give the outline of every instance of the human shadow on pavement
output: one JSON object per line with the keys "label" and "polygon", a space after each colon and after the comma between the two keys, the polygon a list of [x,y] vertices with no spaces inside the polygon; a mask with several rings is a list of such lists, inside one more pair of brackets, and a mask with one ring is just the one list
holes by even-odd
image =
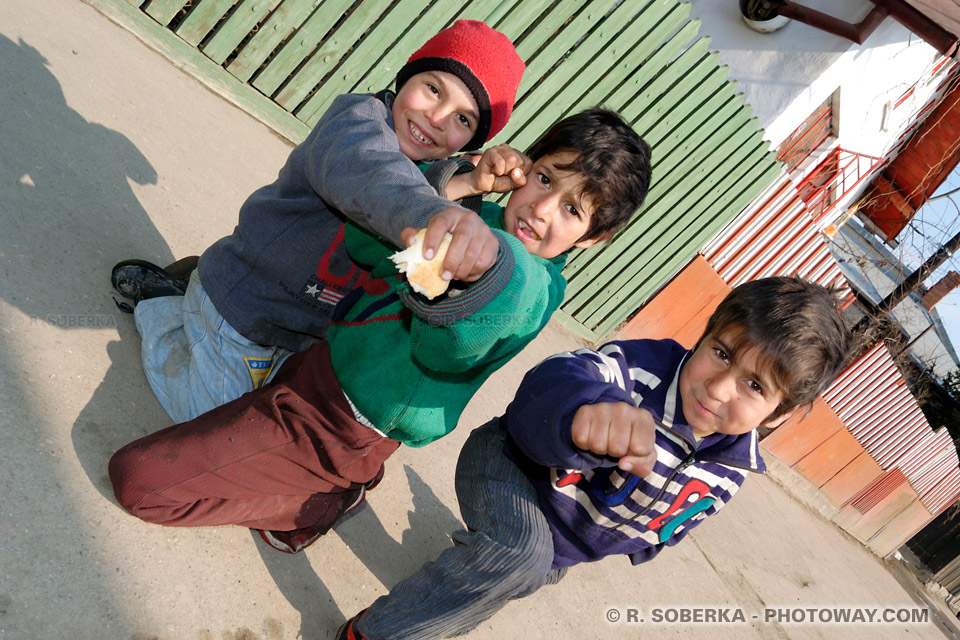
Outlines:
{"label": "human shadow on pavement", "polygon": [[148,425],[147,433],[170,423],[153,399],[139,368],[139,341],[131,319],[116,309],[110,295],[109,273],[119,256],[150,255],[159,260],[172,260],[170,249],[133,192],[131,182],[142,185],[156,184],[158,175],[149,161],[125,135],[89,120],[68,105],[61,86],[43,55],[28,43],[0,36],[0,162],[0,266],[0,299],[28,316],[24,328],[47,325],[64,330],[117,330],[123,339],[109,348],[111,359],[123,366],[111,366],[101,384],[74,424],[72,435],[75,452],[87,476],[100,492],[113,498],[105,474],[110,452],[144,432],[130,423]]}
{"label": "human shadow on pavement", "polygon": [[[372,509],[368,508],[358,511],[356,515],[338,524],[334,529],[344,542],[379,581],[389,588],[421,567],[425,562],[433,560],[443,551],[451,545],[450,534],[464,526],[459,519],[437,496],[433,489],[406,463],[403,467],[412,496],[413,510],[408,512],[409,527],[403,531],[400,543],[390,536]],[[398,477],[391,478],[388,473],[383,482],[400,481]],[[373,507],[376,503],[376,489],[369,498]],[[454,478],[450,477],[448,482],[453,483]]]}
{"label": "human shadow on pavement", "polygon": [[[158,178],[152,165],[125,135],[87,119],[69,105],[53,65],[29,42],[0,35],[0,272],[0,310],[5,321],[0,330],[0,361],[5,375],[0,376],[0,427],[3,437],[5,523],[4,586],[0,595],[0,618],[4,629],[58,619],[52,612],[77,589],[103,599],[112,581],[101,579],[94,562],[88,562],[91,537],[77,533],[98,526],[75,502],[72,452],[64,441],[72,416],[62,417],[63,408],[75,390],[69,380],[82,378],[84,338],[92,332],[112,331],[123,324],[109,297],[109,270],[116,254],[138,248],[163,257],[170,251],[134,193],[132,184],[155,184]],[[101,487],[106,468],[99,451],[114,446],[116,432],[131,403],[125,403],[115,412],[96,410],[77,421],[70,434],[78,457],[88,475]],[[37,596],[38,584],[57,575],[68,590],[44,597]],[[128,382],[117,390],[136,393],[135,385]],[[7,586],[18,575],[23,586]]]}
{"label": "human shadow on pavement", "polygon": [[[47,326],[69,331],[116,330],[125,338],[137,336],[131,322],[116,310],[110,297],[109,273],[118,256],[141,253],[171,259],[171,251],[132,190],[131,184],[157,184],[157,175],[152,165],[125,135],[89,120],[68,105],[61,85],[42,53],[28,43],[0,36],[0,161],[0,263],[0,299],[28,317],[18,329],[28,333]],[[139,340],[129,339],[122,359],[131,363],[119,373],[112,366],[104,384],[115,385],[104,394],[97,393],[75,423],[72,435],[78,459],[93,483],[104,492],[105,460],[103,450],[113,450],[131,419],[160,418],[162,414],[135,408],[151,396],[137,376],[129,376],[131,368],[138,371]],[[151,425],[151,431],[165,425],[161,422]]]}
{"label": "human shadow on pavement", "polygon": [[152,255],[171,256],[168,247],[133,192],[127,180],[143,185],[156,183],[157,175],[151,164],[124,135],[88,120],[68,106],[60,84],[40,52],[24,41],[14,42],[0,35],[0,87],[0,184],[0,249],[4,270],[0,286],[0,298],[34,319],[66,329],[89,328],[89,316],[111,312],[100,296],[116,255],[149,250]]}
{"label": "human shadow on pavement", "polygon": [[[350,550],[387,589],[419,568],[426,562],[434,559],[450,545],[450,534],[463,525],[413,469],[403,465],[412,494],[414,509],[409,512],[409,527],[403,532],[400,543],[389,535],[368,503],[335,526],[327,536],[338,535]],[[342,565],[324,557],[324,538],[305,552],[294,555],[282,554],[264,544],[257,533],[252,533],[264,564],[282,594],[301,615],[301,628],[297,637],[310,638],[332,638],[337,628],[357,611],[340,611],[323,579],[325,567]],[[338,574],[337,582],[350,578]],[[389,471],[385,481],[391,481]]]}

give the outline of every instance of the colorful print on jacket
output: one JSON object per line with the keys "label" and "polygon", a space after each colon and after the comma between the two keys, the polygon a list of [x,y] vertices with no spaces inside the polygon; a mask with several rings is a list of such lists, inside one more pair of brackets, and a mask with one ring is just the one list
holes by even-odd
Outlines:
{"label": "colorful print on jacket", "polygon": [[[554,567],[564,567],[614,554],[629,555],[634,565],[651,559],[665,546],[676,544],[695,526],[718,511],[734,496],[750,471],[762,472],[765,468],[759,453],[756,430],[740,435],[713,434],[697,442],[684,417],[678,385],[680,371],[690,352],[672,340],[633,340],[608,343],[597,350],[584,349],[550,357],[527,374],[502,421],[511,437],[511,455],[536,486],[542,507],[553,532],[555,548]],[[651,474],[642,478],[616,468],[617,460],[578,449],[572,442],[571,426],[574,413],[585,404],[622,401],[649,410],[657,421],[657,461]]]}

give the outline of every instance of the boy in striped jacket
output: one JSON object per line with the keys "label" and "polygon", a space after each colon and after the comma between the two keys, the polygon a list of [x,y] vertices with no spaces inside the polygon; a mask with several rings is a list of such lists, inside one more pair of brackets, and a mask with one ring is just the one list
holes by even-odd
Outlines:
{"label": "boy in striped jacket", "polygon": [[549,357],[526,375],[505,415],[473,431],[458,460],[455,489],[467,530],[454,533],[454,546],[342,626],[337,639],[391,640],[445,638],[466,634],[509,602],[559,580],[570,566],[616,554],[627,555],[633,564],[645,562],[684,538],[692,528],[716,512],[734,496],[750,472],[764,472],[755,428],[776,426],[809,405],[831,383],[846,359],[850,336],[832,291],[798,278],[776,277],[745,283],[733,290],[720,304],[692,352],[671,340],[634,340],[611,342],[595,350],[584,349]]}

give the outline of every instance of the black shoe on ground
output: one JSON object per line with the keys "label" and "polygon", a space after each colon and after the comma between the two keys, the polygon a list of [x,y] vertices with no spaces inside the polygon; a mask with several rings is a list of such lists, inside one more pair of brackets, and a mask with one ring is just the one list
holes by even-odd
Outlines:
{"label": "black shoe on ground", "polygon": [[335,520],[323,527],[309,527],[287,531],[255,529],[263,540],[271,547],[282,552],[291,554],[298,553],[311,545],[331,529],[334,524],[341,521],[359,507],[365,500],[366,487],[362,486],[357,489],[349,490],[341,494],[344,501],[350,500],[347,506],[335,516]]}
{"label": "black shoe on ground", "polygon": [[[133,300],[134,306],[142,300],[166,296],[183,296],[187,285],[185,281],[180,280],[159,266],[143,260],[126,260],[114,265],[111,275],[111,281],[114,288],[121,296]],[[117,302],[118,307],[123,311],[132,312],[132,308],[128,304]]]}

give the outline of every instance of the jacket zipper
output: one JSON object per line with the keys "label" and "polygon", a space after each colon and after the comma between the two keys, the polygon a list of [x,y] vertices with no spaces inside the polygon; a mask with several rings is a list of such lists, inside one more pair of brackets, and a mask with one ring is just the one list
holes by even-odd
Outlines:
{"label": "jacket zipper", "polygon": [[653,499],[649,501],[648,505],[636,513],[630,518],[614,527],[612,530],[616,530],[623,526],[631,523],[641,516],[648,512],[656,502],[660,500],[666,489],[674,477],[696,461],[696,451],[694,448],[683,461],[673,469],[661,487],[658,493]]}

